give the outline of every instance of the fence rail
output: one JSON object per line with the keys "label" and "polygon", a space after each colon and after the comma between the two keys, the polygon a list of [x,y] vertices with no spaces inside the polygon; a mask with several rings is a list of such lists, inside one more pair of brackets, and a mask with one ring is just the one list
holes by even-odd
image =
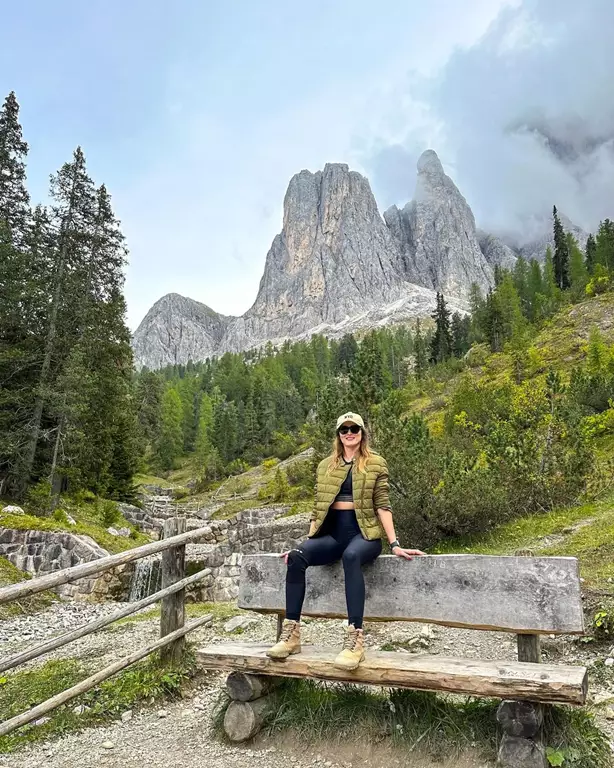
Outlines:
{"label": "fence rail", "polygon": [[185,532],[186,518],[170,518],[164,521],[163,539],[131,550],[92,561],[0,589],[0,604],[8,603],[79,579],[108,571],[114,568],[162,552],[162,588],[157,592],[137,602],[129,604],[115,612],[14,655],[0,660],[0,673],[14,668],[101,629],[161,600],[160,639],[153,643],[115,662],[77,684],[21,714],[0,723],[0,737],[36,719],[89,690],[120,671],[160,649],[162,662],[172,664],[180,660],[184,647],[186,634],[212,621],[212,615],[207,615],[185,625],[185,588],[206,576],[207,568],[185,578],[185,546],[202,538],[210,530],[206,528]]}

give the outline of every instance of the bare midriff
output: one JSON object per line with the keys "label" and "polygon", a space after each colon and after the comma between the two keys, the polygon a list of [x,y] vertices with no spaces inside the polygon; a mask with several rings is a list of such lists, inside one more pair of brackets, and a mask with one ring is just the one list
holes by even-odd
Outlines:
{"label": "bare midriff", "polygon": [[355,507],[353,502],[345,501],[335,501],[331,504],[330,509],[343,510],[354,510]]}

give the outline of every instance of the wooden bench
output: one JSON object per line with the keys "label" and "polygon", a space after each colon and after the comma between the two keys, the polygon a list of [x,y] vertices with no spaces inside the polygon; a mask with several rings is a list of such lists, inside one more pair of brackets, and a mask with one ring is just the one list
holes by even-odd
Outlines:
{"label": "wooden bench", "polygon": [[[536,760],[522,765],[546,765],[539,739],[542,716],[541,707],[517,702],[584,704],[587,696],[587,671],[585,667],[541,663],[539,634],[585,634],[577,559],[565,557],[438,555],[405,560],[385,555],[365,568],[366,593],[365,616],[366,621],[410,621],[517,634],[518,661],[508,661],[367,650],[367,658],[354,673],[338,670],[331,664],[339,648],[304,646],[301,653],[282,661],[270,660],[265,653],[270,644],[232,642],[200,648],[196,657],[203,668],[234,670],[227,689],[234,699],[233,688],[248,690],[264,691],[269,677],[299,677],[495,697],[508,700],[499,707],[498,718],[504,730],[499,760],[501,766],[519,765],[518,751],[533,752]],[[285,602],[285,564],[277,554],[243,556],[238,603],[241,608],[283,617]],[[346,615],[342,566],[338,564],[308,569],[304,616],[342,618]],[[252,691],[253,704],[233,707],[249,720],[244,733],[257,731],[261,707]]]}

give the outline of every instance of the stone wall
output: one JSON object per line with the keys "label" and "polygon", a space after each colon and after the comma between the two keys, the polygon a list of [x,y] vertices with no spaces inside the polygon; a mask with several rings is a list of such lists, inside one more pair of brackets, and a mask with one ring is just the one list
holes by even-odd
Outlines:
{"label": "stone wall", "polygon": [[218,521],[221,525],[209,544],[187,545],[186,552],[189,574],[204,569],[208,571],[203,580],[188,591],[188,599],[195,601],[231,601],[237,598],[242,555],[264,552],[283,552],[295,546],[305,539],[308,528],[308,515],[297,515],[289,517],[279,517],[287,512],[287,507],[245,510],[229,521]]}
{"label": "stone wall", "polygon": [[[107,556],[109,553],[101,547],[89,536],[72,534],[67,532],[8,529],[0,529],[0,556],[6,557],[15,567],[34,576],[40,576]],[[82,579],[76,582],[58,587],[57,592],[62,595],[78,597],[95,593],[102,597],[105,582],[112,591],[112,583],[115,579],[115,588],[121,591],[123,583],[121,572],[116,568],[117,572]]]}

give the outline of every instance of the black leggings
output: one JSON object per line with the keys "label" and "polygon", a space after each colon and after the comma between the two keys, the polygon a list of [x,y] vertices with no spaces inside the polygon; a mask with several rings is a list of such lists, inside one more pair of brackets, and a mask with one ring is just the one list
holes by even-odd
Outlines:
{"label": "black leggings", "polygon": [[363,538],[357,523],[354,510],[330,510],[323,526],[323,533],[307,540],[289,553],[286,580],[286,618],[295,621],[300,619],[306,588],[305,574],[307,567],[329,564],[341,559],[344,567],[346,600],[348,615],[348,622],[358,628],[362,628],[365,602],[365,587],[362,566],[374,560],[381,554],[382,548],[381,540],[367,540]]}

